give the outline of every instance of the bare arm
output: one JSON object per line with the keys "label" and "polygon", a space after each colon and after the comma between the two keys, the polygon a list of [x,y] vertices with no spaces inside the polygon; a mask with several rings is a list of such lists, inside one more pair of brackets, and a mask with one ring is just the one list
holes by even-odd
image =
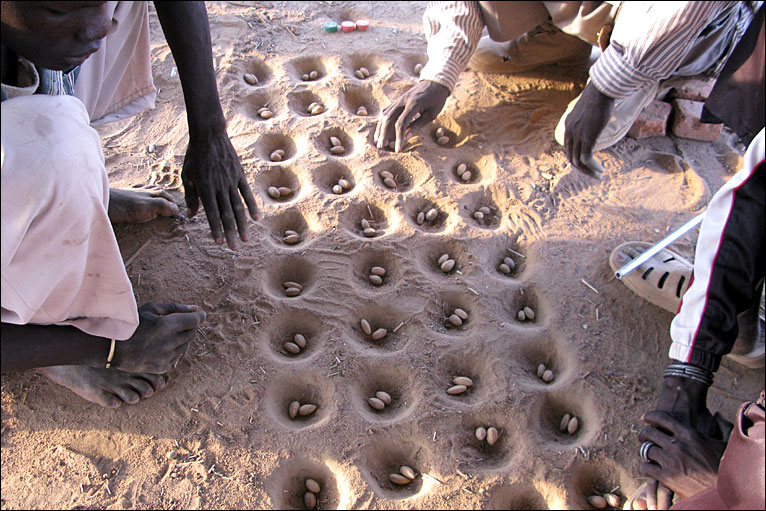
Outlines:
{"label": "bare arm", "polygon": [[57,365],[85,365],[93,367],[102,365],[106,362],[111,340],[101,337],[91,335],[71,326],[26,325],[3,323],[0,337],[1,353],[1,371],[17,371]]}

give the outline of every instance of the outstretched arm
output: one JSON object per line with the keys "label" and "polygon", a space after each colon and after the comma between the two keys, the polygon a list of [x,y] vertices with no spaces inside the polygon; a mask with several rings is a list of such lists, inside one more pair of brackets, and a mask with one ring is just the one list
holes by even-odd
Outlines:
{"label": "outstretched arm", "polygon": [[186,203],[191,216],[195,215],[201,202],[206,212],[213,237],[218,244],[223,244],[224,234],[230,248],[237,248],[237,233],[244,242],[248,239],[246,211],[242,203],[243,199],[251,217],[257,219],[257,208],[254,197],[236,153],[226,133],[226,124],[218,96],[215,73],[212,62],[211,40],[206,10],[204,2],[182,2],[167,1],[155,3],[156,12],[178,68],[186,106],[190,140],[185,157],[182,173]]}

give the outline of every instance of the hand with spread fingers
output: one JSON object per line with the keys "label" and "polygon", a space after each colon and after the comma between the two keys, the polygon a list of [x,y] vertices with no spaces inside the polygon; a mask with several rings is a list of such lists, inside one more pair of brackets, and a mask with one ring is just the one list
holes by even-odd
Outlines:
{"label": "hand with spread fingers", "polygon": [[601,93],[592,83],[588,83],[576,104],[565,120],[564,147],[566,156],[572,165],[585,174],[600,180],[604,170],[603,166],[593,157],[594,146],[598,137],[607,125],[614,107],[614,99]]}
{"label": "hand with spread fingers", "polygon": [[395,141],[394,152],[400,152],[406,141],[405,136],[408,130],[426,125],[435,119],[441,111],[450,93],[446,87],[438,83],[427,80],[422,80],[382,111],[379,117],[373,140],[379,150],[388,146],[390,142]]}

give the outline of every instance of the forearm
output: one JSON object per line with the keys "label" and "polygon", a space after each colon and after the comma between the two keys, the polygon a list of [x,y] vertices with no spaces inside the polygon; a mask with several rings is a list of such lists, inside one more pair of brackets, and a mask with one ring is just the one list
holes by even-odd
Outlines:
{"label": "forearm", "polygon": [[19,325],[2,323],[2,333],[0,337],[2,371],[17,371],[40,367],[60,365],[85,365],[95,367],[105,363],[110,346],[110,339],[91,335],[71,326],[39,325]]}
{"label": "forearm", "polygon": [[190,137],[201,136],[210,133],[219,133],[225,130],[225,121],[219,99],[213,62],[210,32],[206,10],[204,2],[184,2],[165,1],[154,3],[159,20],[178,69],[186,106]]}

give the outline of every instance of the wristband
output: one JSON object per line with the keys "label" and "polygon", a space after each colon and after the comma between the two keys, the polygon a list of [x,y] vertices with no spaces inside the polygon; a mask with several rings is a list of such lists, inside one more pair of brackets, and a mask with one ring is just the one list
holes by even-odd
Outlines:
{"label": "wristband", "polygon": [[111,343],[109,353],[106,362],[105,368],[109,369],[115,352],[116,343],[116,339],[111,339]]}
{"label": "wristband", "polygon": [[672,376],[690,379],[698,382],[704,384],[709,387],[713,385],[713,372],[699,367],[685,364],[670,364],[663,370],[663,377]]}

